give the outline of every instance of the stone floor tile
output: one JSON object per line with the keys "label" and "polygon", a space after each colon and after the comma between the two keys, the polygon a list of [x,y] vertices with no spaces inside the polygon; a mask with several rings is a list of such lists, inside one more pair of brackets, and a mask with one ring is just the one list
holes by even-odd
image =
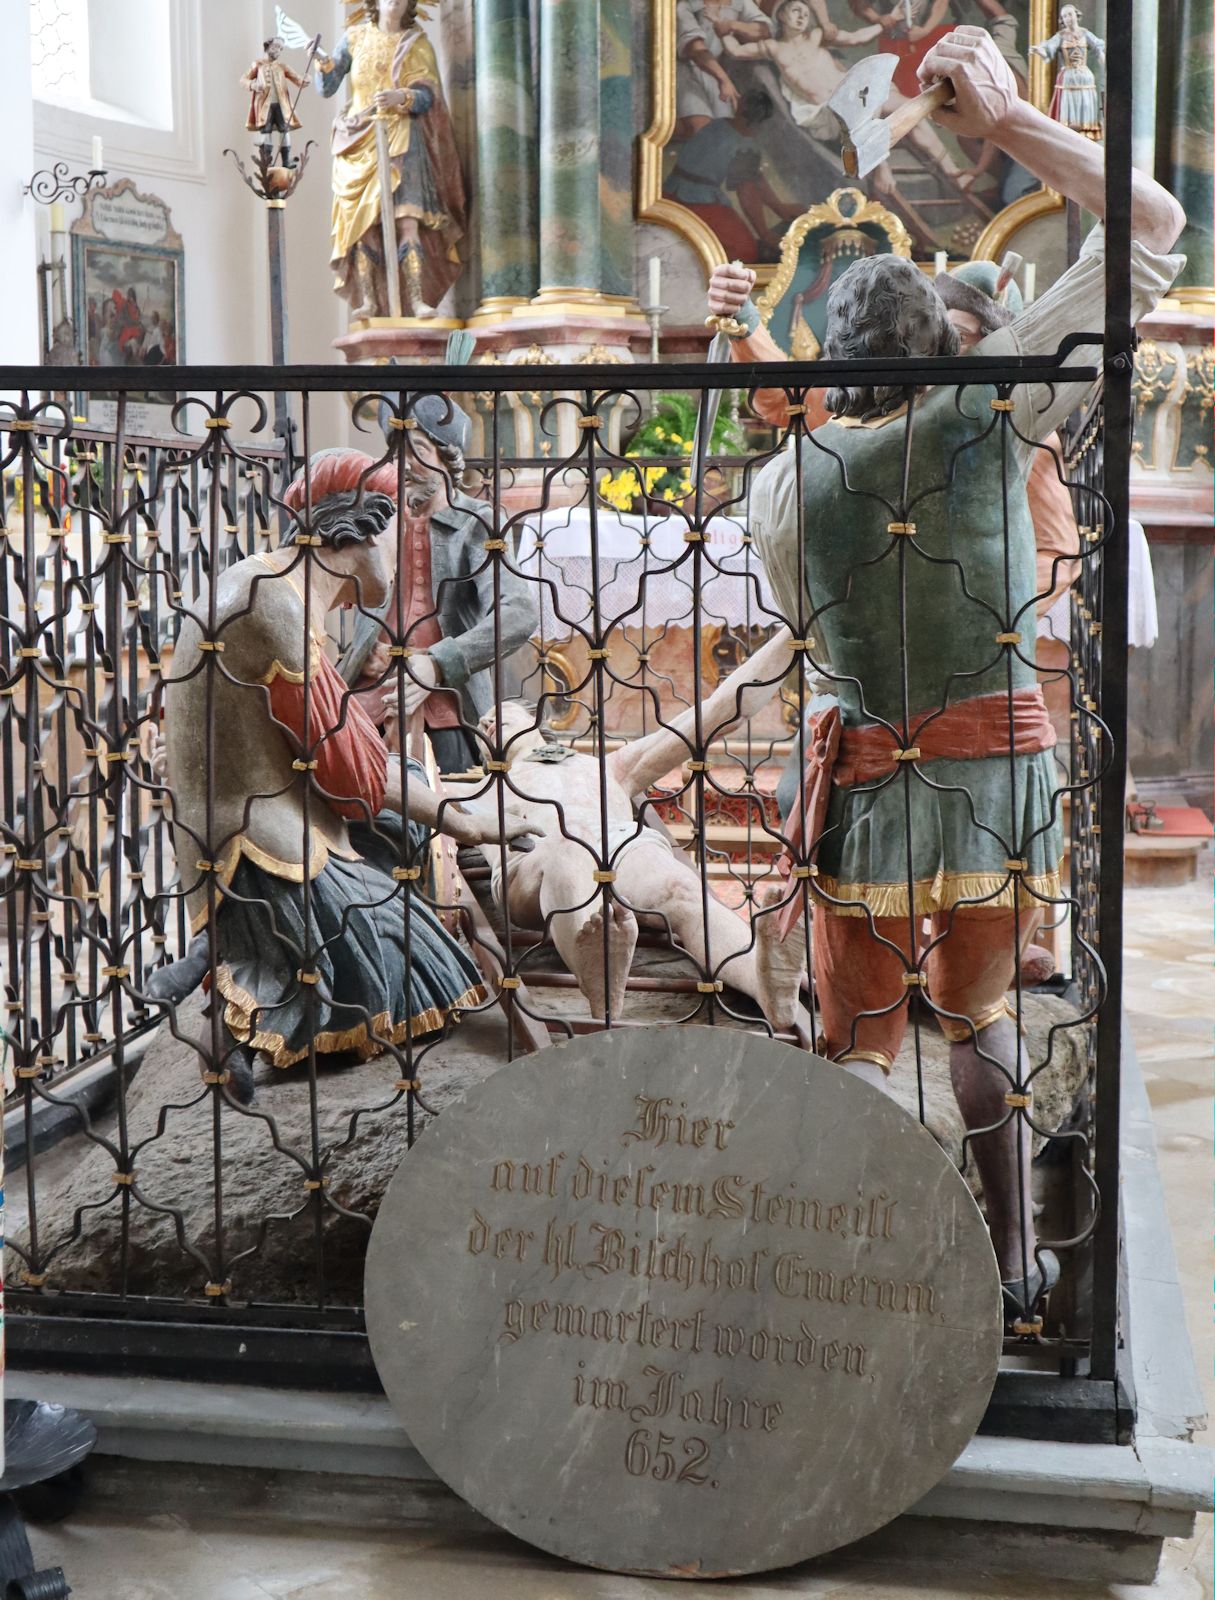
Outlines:
{"label": "stone floor tile", "polygon": [[157,1525],[131,1525],[80,1516],[53,1528],[30,1528],[31,1547],[39,1566],[62,1566],[75,1600],[267,1600],[268,1592],[246,1571],[240,1570],[226,1551],[218,1552],[173,1519],[156,1518]]}

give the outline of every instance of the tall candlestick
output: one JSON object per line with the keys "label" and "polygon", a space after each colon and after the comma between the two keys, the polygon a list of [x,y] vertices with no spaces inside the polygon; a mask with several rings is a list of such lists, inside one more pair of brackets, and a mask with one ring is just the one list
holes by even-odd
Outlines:
{"label": "tall candlestick", "polygon": [[91,144],[92,153],[91,158],[92,170],[97,171],[104,170],[103,163],[103,142],[101,137],[94,135]]}
{"label": "tall candlestick", "polygon": [[948,269],[948,255],[946,251],[942,250],[937,250],[934,255],[934,269],[936,274],[939,275],[946,273]]}
{"label": "tall candlestick", "polygon": [[660,258],[654,256],[649,259],[649,302],[651,306],[658,306],[660,302],[661,267]]}
{"label": "tall candlestick", "polygon": [[65,277],[63,257],[63,235],[66,227],[65,208],[62,202],[56,201],[49,206],[49,225],[50,229],[49,258],[51,273],[50,291],[51,301],[49,309],[51,338],[66,314],[65,305]]}
{"label": "tall candlestick", "polygon": [[1036,262],[1026,262],[1024,269],[1024,278],[1023,301],[1027,305],[1033,302],[1035,298],[1036,282]]}

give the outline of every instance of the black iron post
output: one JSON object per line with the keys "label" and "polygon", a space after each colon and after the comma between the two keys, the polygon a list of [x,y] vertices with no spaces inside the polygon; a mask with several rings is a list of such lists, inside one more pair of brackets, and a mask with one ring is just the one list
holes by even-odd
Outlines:
{"label": "black iron post", "polygon": [[[287,199],[294,193],[304,173],[314,142],[309,140],[293,163],[286,167],[271,157],[269,144],[259,143],[254,150],[251,173],[233,149],[226,149],[224,153],[231,156],[246,186],[265,203],[268,223],[267,229],[272,366],[279,371],[287,366],[288,322],[286,302],[286,255],[285,212]],[[274,396],[275,435],[282,441],[284,484],[293,477],[297,458],[294,443],[294,428],[288,391],[278,389]]]}
{"label": "black iron post", "polygon": [[1108,0],[1105,244],[1104,489],[1112,526],[1105,530],[1099,648],[1099,703],[1113,749],[1101,751],[1107,762],[1101,796],[1099,952],[1106,976],[1106,995],[1097,1020],[1097,1088],[1095,1170],[1101,1209],[1094,1242],[1092,1376],[1114,1382],[1120,1341],[1118,1288],[1120,1243],[1119,1174],[1122,1041],[1123,844],[1125,803],[1127,687],[1127,604],[1130,496],[1129,470],[1133,417],[1132,389],[1134,345],[1130,294],[1132,79],[1132,0]]}
{"label": "black iron post", "polygon": [[[288,359],[288,316],[286,298],[286,279],[285,198],[268,198],[266,202],[268,236],[271,344],[271,361],[275,368],[285,367]],[[293,426],[290,415],[288,394],[279,391],[274,397],[275,433],[283,441],[285,457],[285,479],[290,479],[294,470]]]}

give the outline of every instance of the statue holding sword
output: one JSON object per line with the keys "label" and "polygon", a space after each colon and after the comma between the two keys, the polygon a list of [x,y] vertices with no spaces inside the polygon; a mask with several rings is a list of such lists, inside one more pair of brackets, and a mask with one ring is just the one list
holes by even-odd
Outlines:
{"label": "statue holding sword", "polygon": [[348,79],[350,101],[335,119],[332,138],[333,164],[332,262],[337,292],[351,304],[352,317],[432,317],[438,302],[460,274],[461,266],[457,246],[465,231],[465,185],[433,49],[419,24],[418,0],[370,0],[352,9],[352,21],[333,52],[317,54],[317,83],[322,94],[331,98]]}

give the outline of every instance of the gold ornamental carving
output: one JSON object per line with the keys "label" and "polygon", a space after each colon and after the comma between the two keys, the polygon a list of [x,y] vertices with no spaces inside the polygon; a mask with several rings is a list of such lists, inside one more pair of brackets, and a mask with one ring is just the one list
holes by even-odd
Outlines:
{"label": "gold ornamental carving", "polygon": [[[912,238],[901,219],[880,203],[870,199],[855,187],[845,186],[834,191],[825,202],[810,208],[791,223],[783,236],[780,260],[768,285],[756,302],[756,307],[765,328],[794,280],[803,246],[808,236],[818,228],[830,228],[837,239],[855,232],[867,246],[877,242],[858,232],[863,224],[880,227],[888,237],[890,254],[909,259],[912,255]],[[819,353],[818,340],[808,326],[802,321],[793,331],[793,357],[800,359],[815,359]]]}

